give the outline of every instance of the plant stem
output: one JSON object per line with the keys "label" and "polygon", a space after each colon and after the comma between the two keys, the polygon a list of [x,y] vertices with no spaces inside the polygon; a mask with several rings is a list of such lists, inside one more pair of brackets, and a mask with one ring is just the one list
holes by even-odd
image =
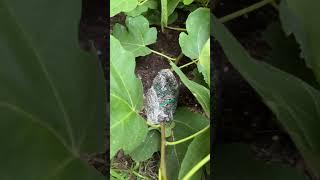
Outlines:
{"label": "plant stem", "polygon": [[149,180],[150,179],[146,177],[133,170],[132,173],[138,177],[142,178],[143,179]]}
{"label": "plant stem", "polygon": [[150,0],[145,0],[143,1],[139,1],[138,4],[139,6],[142,5],[148,1]]}
{"label": "plant stem", "polygon": [[151,178],[146,177],[131,169],[131,170],[117,169],[111,169],[111,171],[118,171],[122,172],[131,173],[137,176],[138,177],[142,178],[143,179],[149,180]]}
{"label": "plant stem", "polygon": [[157,128],[157,129],[161,127],[161,125],[157,125],[151,124],[148,122],[146,122],[148,126],[152,127],[153,128]]}
{"label": "plant stem", "polygon": [[272,0],[263,0],[259,2],[250,6],[235,12],[225,16],[219,19],[220,22],[223,23],[224,23],[231,20],[241,16],[255,10],[260,8],[274,1]]}
{"label": "plant stem", "polygon": [[184,28],[174,27],[168,26],[165,28],[178,31],[188,31]]}
{"label": "plant stem", "polygon": [[182,180],[187,180],[191,178],[200,168],[208,162],[210,161],[210,155],[209,153],[206,157],[199,162],[185,175]]}
{"label": "plant stem", "polygon": [[183,56],[183,55],[182,51],[176,59],[175,62],[175,63],[177,66],[180,60]]}
{"label": "plant stem", "polygon": [[172,61],[175,61],[177,59],[173,58],[172,58],[164,54],[154,50],[150,49],[152,53],[154,53],[161,56],[166,58]]}
{"label": "plant stem", "polygon": [[207,126],[201,130],[187,137],[180,140],[171,142],[167,141],[166,144],[167,145],[176,145],[182,143],[191,139],[203,133],[210,128],[210,125]]}
{"label": "plant stem", "polygon": [[276,2],[274,1],[272,1],[271,4],[276,10],[279,10],[279,8]]}
{"label": "plant stem", "polygon": [[161,126],[161,163],[160,161],[161,174],[160,174],[163,178],[163,180],[167,180],[166,170],[166,166],[165,157],[166,159],[165,152],[166,143],[165,130],[165,125],[162,121]]}
{"label": "plant stem", "polygon": [[163,179],[160,177],[162,176],[161,172],[161,168],[159,168],[158,175],[158,180],[159,180]]}
{"label": "plant stem", "polygon": [[195,63],[199,61],[197,60],[193,60],[193,61],[183,65],[179,67],[181,69]]}

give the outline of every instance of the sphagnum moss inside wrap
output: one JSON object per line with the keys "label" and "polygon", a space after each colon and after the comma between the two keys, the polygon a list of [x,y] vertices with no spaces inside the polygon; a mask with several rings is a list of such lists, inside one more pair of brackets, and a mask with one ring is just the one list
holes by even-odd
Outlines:
{"label": "sphagnum moss inside wrap", "polygon": [[147,91],[146,96],[146,102],[145,106],[147,118],[149,123],[154,124],[159,124],[162,122],[168,122],[173,119],[173,115],[175,111],[177,106],[179,87],[178,83],[174,75],[170,69],[162,69],[157,75],[153,81],[151,88]]}

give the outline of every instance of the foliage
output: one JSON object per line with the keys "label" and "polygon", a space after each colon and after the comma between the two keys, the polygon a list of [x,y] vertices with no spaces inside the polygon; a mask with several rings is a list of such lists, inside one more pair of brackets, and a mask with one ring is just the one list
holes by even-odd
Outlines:
{"label": "foliage", "polygon": [[105,94],[103,74],[98,64],[97,58],[91,54],[83,52],[78,46],[78,35],[77,30],[80,17],[81,1],[42,1],[38,0],[32,1],[8,1],[0,0],[0,57],[1,61],[0,80],[0,125],[1,129],[0,133],[1,149],[0,159],[3,163],[0,172],[1,179],[23,179],[27,180],[44,179],[52,180],[57,179],[63,180],[78,179],[103,179],[103,177],[89,165],[83,157],[90,153],[104,152],[103,134],[105,125]]}
{"label": "foliage", "polygon": [[[187,25],[187,33],[182,32],[180,35],[181,41],[180,46],[188,57],[190,51],[196,55],[190,56],[191,64],[196,63],[198,68],[194,68],[201,73],[202,80],[206,82],[205,86],[199,84],[187,78],[185,74],[180,70],[182,66],[179,67],[174,63],[177,59],[151,49],[149,46],[157,41],[157,32],[156,27],[150,27],[150,25],[161,25],[163,32],[171,22],[170,17],[178,17],[178,12],[175,10],[180,1],[178,0],[158,0],[158,6],[145,4],[149,1],[142,1],[138,2],[138,6],[128,13],[126,7],[117,10],[117,13],[126,12],[126,26],[116,24],[112,30],[111,43],[111,79],[111,122],[110,127],[111,151],[110,158],[114,157],[118,150],[122,149],[127,154],[131,156],[134,161],[139,162],[150,159],[154,153],[160,151],[160,144],[166,145],[166,151],[161,151],[161,155],[167,154],[164,159],[167,166],[165,174],[162,168],[160,176],[167,174],[167,179],[174,179],[183,178],[194,166],[203,167],[197,163],[208,155],[210,150],[209,146],[210,140],[209,136],[210,98],[208,85],[210,80],[210,64],[209,13],[209,9],[200,6],[193,12],[188,17],[186,21]],[[142,99],[143,95],[141,81],[134,75],[136,57],[149,55],[151,52],[164,57],[171,64],[172,70],[176,72],[182,81],[190,90],[201,105],[205,115],[193,112],[186,108],[178,107],[173,119],[173,123],[161,126],[165,127],[165,131],[161,132],[158,126],[148,125],[146,120],[142,118],[139,114],[142,109]],[[193,179],[197,179],[204,175],[204,167],[200,170],[191,174]],[[112,169],[110,176],[115,179],[121,179],[121,174],[117,173],[119,169]],[[198,152],[195,147],[202,144],[204,148]],[[161,18],[155,18],[155,13],[159,13]],[[161,133],[164,133],[164,139],[159,138]],[[120,6],[110,7],[115,9]],[[139,177],[141,175],[134,174]]]}
{"label": "foliage", "polygon": [[197,59],[200,57],[201,51],[203,47],[208,40],[210,35],[210,25],[209,27],[210,20],[210,16],[209,9],[205,8],[200,8],[190,13],[186,22],[186,27],[188,35],[186,33],[182,32],[179,37],[179,43],[184,54],[185,55],[191,59]]}
{"label": "foliage", "polygon": [[[320,147],[319,140],[320,134],[317,127],[320,125],[320,96],[319,85],[316,81],[317,79],[319,83],[319,51],[316,50],[320,42],[320,37],[318,33],[320,26],[314,24],[316,18],[310,13],[315,11],[320,5],[318,1],[312,0],[305,2],[301,2],[297,0],[282,0],[279,6],[281,24],[286,35],[294,34],[296,42],[290,37],[286,37],[284,33],[279,30],[279,25],[273,24],[268,29],[265,34],[266,39],[273,49],[271,55],[265,59],[265,62],[254,60],[245,50],[226,28],[213,15],[212,20],[212,31],[213,35],[221,45],[226,55],[231,63],[258,93],[266,104],[273,112],[291,137],[297,147],[315,176],[320,178]],[[296,45],[299,42],[302,53],[300,57]]]}
{"label": "foliage", "polygon": [[[215,178],[219,179],[230,180],[236,180],[240,179],[251,180],[271,180],[281,180],[285,179],[296,180],[306,180],[307,178],[301,173],[294,170],[294,169],[284,165],[280,165],[269,163],[268,164],[254,159],[251,154],[249,146],[244,144],[226,144],[220,146],[216,148],[215,155],[215,168],[214,170],[215,174]],[[229,172],[232,170],[232,173]]]}
{"label": "foliage", "polygon": [[157,38],[157,31],[155,27],[151,28],[149,28],[149,23],[147,19],[142,16],[139,16],[135,17],[127,17],[126,21],[126,25],[128,29],[128,30],[123,26],[119,24],[114,25],[113,33],[114,37],[118,39],[123,47],[127,50],[131,52],[132,52],[135,57],[147,55],[151,53],[150,49],[145,46],[155,43]]}
{"label": "foliage", "polygon": [[118,150],[123,149],[125,153],[129,153],[139,146],[142,141],[146,138],[148,129],[146,124],[143,119],[139,114],[142,107],[143,100],[142,85],[140,79],[136,78],[134,73],[135,65],[133,54],[125,50],[117,39],[110,35],[110,50],[111,54],[110,63],[110,118],[110,137],[111,141],[110,146],[110,158],[112,158]]}

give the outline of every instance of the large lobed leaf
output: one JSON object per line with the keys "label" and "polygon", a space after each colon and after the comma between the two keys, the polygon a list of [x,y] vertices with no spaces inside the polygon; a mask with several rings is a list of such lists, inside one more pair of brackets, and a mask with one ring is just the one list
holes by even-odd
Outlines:
{"label": "large lobed leaf", "polygon": [[147,159],[151,158],[154,153],[160,150],[161,138],[160,133],[156,130],[150,130],[148,133],[148,134],[145,139],[130,155],[134,161],[138,162],[147,160]]}
{"label": "large lobed leaf", "polygon": [[127,28],[119,24],[116,24],[113,29],[113,34],[120,42],[123,47],[127,50],[131,52],[132,52],[135,57],[147,55],[151,53],[151,50],[146,46],[155,43],[157,38],[157,31],[155,27],[149,28],[149,23],[147,19],[145,17],[141,16],[136,16],[138,17],[127,17],[126,22],[126,24]]}
{"label": "large lobed leaf", "polygon": [[110,17],[112,17],[120,13],[121,12],[129,12],[136,8],[138,4],[138,0],[111,0],[110,3]]}
{"label": "large lobed leaf", "polygon": [[92,179],[104,179],[80,157],[88,153],[103,152],[104,148],[103,134],[105,125],[105,93],[103,75],[99,66],[97,58],[82,51],[78,46],[78,25],[80,18],[81,2],[74,0],[68,1],[36,0],[32,1],[0,0],[0,59],[1,63],[0,70],[0,138],[1,146],[0,161],[3,162],[0,169],[0,179],[26,180],[45,179],[49,180]]}
{"label": "large lobed leaf", "polygon": [[284,127],[285,127],[311,168],[318,174],[320,173],[320,145],[319,141],[320,135],[318,128],[320,125],[320,92],[300,79],[265,63],[253,60],[244,49],[224,26],[218,22],[214,16],[213,19],[213,32],[214,36],[220,43],[229,60],[233,65],[242,75],[255,89],[260,95],[269,107],[275,114]]}
{"label": "large lobed leaf", "polygon": [[283,27],[288,34],[293,33],[300,44],[303,56],[309,68],[312,68],[316,76],[319,83],[320,83],[320,53],[319,49],[320,43],[320,35],[319,37],[320,28],[318,16],[315,16],[315,13],[319,11],[320,5],[320,1],[316,0],[308,0],[304,1],[298,0],[282,0],[280,7],[280,18],[282,22]]}
{"label": "large lobed leaf", "polygon": [[[178,108],[175,114],[173,121],[175,122],[175,126],[173,129],[173,137],[168,138],[168,141],[176,141],[182,139],[195,133],[207,126],[209,123],[208,119],[204,116],[201,115],[197,113],[192,112],[186,108],[185,107],[182,107]],[[188,148],[188,145],[192,142],[190,141],[186,141],[188,142],[181,143],[177,145],[171,146],[167,146],[166,148],[167,152],[166,157],[167,169],[167,173],[168,179],[178,179],[180,169],[184,158]]]}
{"label": "large lobed leaf", "polygon": [[110,50],[111,54],[110,65],[110,116],[111,120],[110,121],[110,158],[112,158],[118,150],[123,149],[125,153],[130,153],[142,143],[146,137],[148,131],[147,126],[143,118],[139,114],[142,107],[143,99],[142,85],[141,80],[136,77],[134,72],[135,70],[135,60],[133,54],[125,50],[117,39],[110,35]]}
{"label": "large lobed leaf", "polygon": [[183,32],[179,34],[179,43],[183,53],[185,55],[191,59],[195,59],[199,58],[203,47],[209,38],[210,34],[210,9],[206,8],[198,8],[198,9],[189,14],[186,23],[187,34]]}

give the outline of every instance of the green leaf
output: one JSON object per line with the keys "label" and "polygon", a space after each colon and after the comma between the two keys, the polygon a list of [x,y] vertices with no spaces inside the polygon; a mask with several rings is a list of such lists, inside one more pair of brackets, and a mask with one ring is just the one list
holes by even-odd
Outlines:
{"label": "green leaf", "polygon": [[302,52],[302,54],[305,59],[307,66],[312,69],[315,74],[317,78],[318,82],[320,82],[320,53],[319,49],[320,43],[320,37],[319,35],[320,27],[317,16],[314,16],[314,13],[318,11],[320,7],[320,1],[314,0],[301,1],[299,0],[291,0],[287,1],[283,0],[280,5],[280,18],[282,22],[283,27],[287,33],[293,32],[297,40],[300,44]]}
{"label": "green leaf", "polygon": [[[195,133],[204,128],[209,124],[209,120],[204,117],[206,116],[203,116],[197,113],[192,112],[186,108],[185,107],[181,107],[179,108],[178,108],[174,116],[173,122],[174,121],[175,122],[175,126],[173,130],[173,137],[168,138],[167,140],[170,141],[176,141],[182,139]],[[178,179],[179,170],[183,159],[190,143],[190,141],[186,141],[188,142],[181,143],[177,145],[171,146],[167,146],[166,151],[167,149],[166,159],[167,167],[167,173],[168,179]]]}
{"label": "green leaf", "polygon": [[295,180],[307,180],[307,178],[300,172],[293,168],[280,164],[268,164],[261,161],[255,160],[253,156],[251,155],[249,146],[244,144],[222,144],[216,146],[214,157],[215,166],[213,171],[215,179],[232,180],[282,180],[286,179]]}
{"label": "green leaf", "polygon": [[218,40],[230,62],[259,94],[277,117],[277,118],[287,130],[296,145],[306,160],[309,165],[316,173],[320,174],[320,145],[319,140],[320,134],[318,128],[320,125],[320,92],[300,79],[263,62],[253,60],[241,45],[236,40],[226,28],[214,17],[212,26],[214,27],[213,30],[214,37]]}
{"label": "green leaf", "polygon": [[210,90],[205,87],[193,81],[189,80],[187,76],[172,62],[170,62],[170,64],[175,72],[176,72],[185,86],[190,90],[202,107],[207,116],[210,117]]}
{"label": "green leaf", "polygon": [[134,9],[132,11],[125,13],[129,16],[135,17],[141,15],[143,13],[148,11],[148,9],[157,9],[158,4],[157,0],[147,0],[146,2],[141,5],[139,5]]}
{"label": "green leaf", "polygon": [[171,132],[172,130],[175,126],[175,125],[174,121],[169,122],[171,123],[165,125],[165,137],[167,138],[171,136]]}
{"label": "green leaf", "polygon": [[114,25],[113,33],[114,37],[116,37],[124,48],[129,51],[132,52],[135,57],[147,55],[151,53],[150,49],[145,46],[155,43],[157,38],[157,31],[155,27],[151,28],[149,28],[149,23],[147,19],[142,16],[139,16],[135,17],[127,17],[126,22],[126,24],[127,28],[119,24]]}
{"label": "green leaf", "polygon": [[183,54],[192,59],[196,59],[200,57],[200,54],[203,47],[209,38],[210,34],[210,10],[207,8],[198,8],[198,9],[191,13],[189,15],[187,19],[186,24],[187,34],[184,32],[180,33],[179,38],[179,43],[182,50]]}
{"label": "green leaf", "polygon": [[104,179],[101,175],[85,161],[80,157],[86,154],[105,151],[103,138],[106,115],[104,79],[97,59],[94,55],[86,53],[79,48],[77,31],[81,13],[81,1],[45,1],[40,0],[28,1],[6,1],[0,0],[0,59],[1,63],[0,70],[0,136],[1,148],[0,159],[2,163],[0,173],[1,179],[21,179],[28,180],[45,179],[49,180],[92,179]]}
{"label": "green leaf", "polygon": [[204,77],[199,71],[198,68],[194,68],[194,71],[193,69],[192,74],[193,78],[191,80],[197,83],[198,84],[202,85],[202,86],[206,87],[209,85],[205,82]]}
{"label": "green leaf", "polygon": [[151,158],[154,153],[160,150],[161,137],[159,132],[156,130],[152,130],[148,132],[148,134],[142,144],[137,147],[130,155],[134,161],[139,162],[144,161]]}
{"label": "green leaf", "polygon": [[134,56],[123,48],[118,40],[112,36],[110,36],[110,50],[111,54],[110,63],[110,112],[110,140],[111,138],[110,147],[110,159],[114,156],[118,150],[123,149],[125,153],[131,153],[136,148],[145,140],[148,130],[145,120],[139,115],[143,102],[143,92],[141,80],[136,77],[134,72],[135,70],[135,61]]}
{"label": "green leaf", "polygon": [[129,12],[136,8],[136,7],[138,4],[138,0],[111,0],[110,3],[110,17],[112,17],[116,15],[121,12]]}
{"label": "green leaf", "polygon": [[161,0],[161,27],[163,32],[165,26],[166,27],[167,27],[168,21],[168,15],[169,17],[168,10],[168,4],[167,0]]}
{"label": "green leaf", "polygon": [[203,74],[204,78],[204,79],[209,86],[210,88],[210,38],[209,38],[202,49],[199,59],[199,62],[197,64],[198,70]]}
{"label": "green leaf", "polygon": [[186,6],[187,5],[191,4],[194,0],[183,0],[183,2]]}
{"label": "green leaf", "polygon": [[269,26],[263,34],[264,38],[272,49],[266,58],[264,58],[264,61],[286,72],[296,76],[307,82],[311,85],[315,87],[319,86],[313,73],[311,69],[306,66],[303,60],[299,56],[299,46],[296,42],[292,36],[286,37],[285,33],[282,31],[280,23],[274,23]]}
{"label": "green leaf", "polygon": [[169,16],[173,13],[180,1],[181,0],[169,0],[168,3],[168,16]]}
{"label": "green leaf", "polygon": [[[157,25],[161,26],[161,14],[160,12],[156,10],[151,10],[153,11],[148,11],[145,16],[146,16],[151,26],[152,25]],[[177,20],[178,16],[178,13],[177,12],[173,12],[168,18],[168,25],[172,24],[173,23]]]}
{"label": "green leaf", "polygon": [[[207,130],[207,131],[202,134],[201,134],[192,141],[188,147],[188,149],[182,162],[180,171],[179,172],[179,179],[181,179],[200,161],[207,155],[210,153],[210,130]],[[202,173],[203,172],[199,171],[198,172],[194,174],[190,180],[197,180],[201,179]]]}

